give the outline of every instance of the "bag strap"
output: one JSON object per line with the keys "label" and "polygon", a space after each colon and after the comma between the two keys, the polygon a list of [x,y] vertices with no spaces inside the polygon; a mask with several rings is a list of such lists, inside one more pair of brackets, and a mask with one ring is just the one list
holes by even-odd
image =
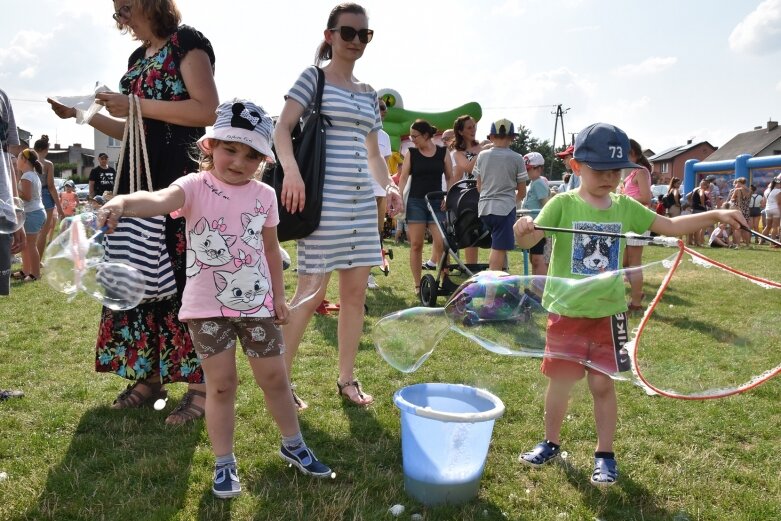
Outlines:
{"label": "bag strap", "polygon": [[129,101],[129,110],[125,125],[117,168],[118,173],[116,176],[113,191],[114,196],[118,193],[119,184],[124,165],[125,151],[129,146],[129,193],[133,193],[140,189],[142,177],[141,169],[136,167],[142,160],[149,191],[153,191],[153,187],[142,117],[140,100],[137,95],[130,93],[128,97]]}
{"label": "bag strap", "polygon": [[312,115],[319,116],[321,111],[321,107],[324,88],[325,78],[324,71],[320,67],[314,66],[316,70],[317,76],[317,88],[314,102],[314,106]]}

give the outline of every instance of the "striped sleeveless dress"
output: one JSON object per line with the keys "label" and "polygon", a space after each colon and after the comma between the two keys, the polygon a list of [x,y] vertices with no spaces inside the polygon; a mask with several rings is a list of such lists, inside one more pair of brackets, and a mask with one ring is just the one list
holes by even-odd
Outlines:
{"label": "striped sleeveless dress", "polygon": [[[321,218],[319,226],[311,235],[297,242],[299,272],[308,273],[346,269],[362,266],[373,266],[381,264],[379,235],[377,227],[377,208],[372,186],[365,140],[368,133],[378,131],[382,127],[376,91],[356,92],[331,85],[326,80],[320,112],[330,117],[333,126],[326,126],[326,161]],[[313,66],[303,72],[286,96],[310,110],[316,93],[317,72]]]}

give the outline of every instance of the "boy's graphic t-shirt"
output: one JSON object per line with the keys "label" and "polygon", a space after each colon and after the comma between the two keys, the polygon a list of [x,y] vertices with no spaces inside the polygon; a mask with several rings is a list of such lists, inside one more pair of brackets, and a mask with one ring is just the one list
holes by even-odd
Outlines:
{"label": "boy's graphic t-shirt", "polygon": [[[627,310],[623,273],[618,272],[622,267],[624,239],[576,233],[546,233],[554,238],[542,305],[549,311],[563,316],[595,318],[610,316]],[[560,194],[550,200],[543,208],[535,220],[536,224],[547,227],[556,227],[624,234],[628,232],[641,233],[647,230],[656,218],[656,213],[626,195],[610,194],[612,202],[610,208],[603,210],[595,208],[585,201],[575,191]],[[584,279],[602,274],[599,281]],[[614,275],[603,275],[613,271]]]}
{"label": "boy's graphic t-shirt", "polygon": [[219,180],[206,170],[177,179],[173,183],[185,192],[185,203],[182,208],[172,213],[172,217],[185,217],[187,225],[186,275],[187,279],[179,315],[180,320],[217,317],[274,317],[274,312],[271,279],[265,255],[262,237],[262,228],[276,226],[279,222],[275,191],[271,187],[255,180],[243,185],[230,185]]}

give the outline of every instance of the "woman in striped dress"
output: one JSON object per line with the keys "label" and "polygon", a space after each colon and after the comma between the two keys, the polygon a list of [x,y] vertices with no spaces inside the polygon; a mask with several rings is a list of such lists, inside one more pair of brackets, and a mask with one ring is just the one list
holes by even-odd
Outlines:
{"label": "woman in striped dress", "polygon": [[[353,76],[353,68],[373,36],[365,10],[357,4],[339,4],[331,11],[322,42],[317,53],[317,63],[330,62],[322,69],[326,78],[320,112],[330,117],[332,125],[326,129],[326,162],[320,226],[310,236],[298,242],[299,282],[297,291],[303,292],[323,270],[327,276],[319,285],[318,294],[292,313],[290,321],[283,329],[286,346],[285,356],[289,373],[300,341],[317,305],[323,300],[331,271],[338,270],[340,311],[338,321],[339,363],[337,385],[339,394],[355,404],[367,405],[373,402],[372,396],[363,392],[354,375],[354,365],[363,328],[364,304],[370,267],[381,264],[379,234],[377,228],[377,208],[371,182],[372,174],[380,185],[388,189],[388,208],[393,215],[401,208],[401,198],[379,151],[377,137],[381,124],[376,91],[368,85],[357,81]],[[274,133],[276,152],[285,174],[281,197],[282,203],[291,213],[304,208],[304,185],[292,152],[291,132],[307,108],[313,105],[317,82],[317,68],[309,67],[300,76],[288,93]],[[308,406],[293,393],[299,408]]]}

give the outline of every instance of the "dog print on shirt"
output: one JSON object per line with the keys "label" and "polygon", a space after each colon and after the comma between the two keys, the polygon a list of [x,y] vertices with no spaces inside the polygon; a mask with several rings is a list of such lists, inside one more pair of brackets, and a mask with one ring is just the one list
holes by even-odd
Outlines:
{"label": "dog print on shirt", "polygon": [[[619,256],[620,246],[619,239],[615,238],[593,235],[586,233],[573,234],[572,257],[571,262],[573,274],[586,275],[595,275],[606,272],[619,270],[622,264]],[[621,223],[607,223],[573,222],[573,229],[617,233],[621,233]]]}

